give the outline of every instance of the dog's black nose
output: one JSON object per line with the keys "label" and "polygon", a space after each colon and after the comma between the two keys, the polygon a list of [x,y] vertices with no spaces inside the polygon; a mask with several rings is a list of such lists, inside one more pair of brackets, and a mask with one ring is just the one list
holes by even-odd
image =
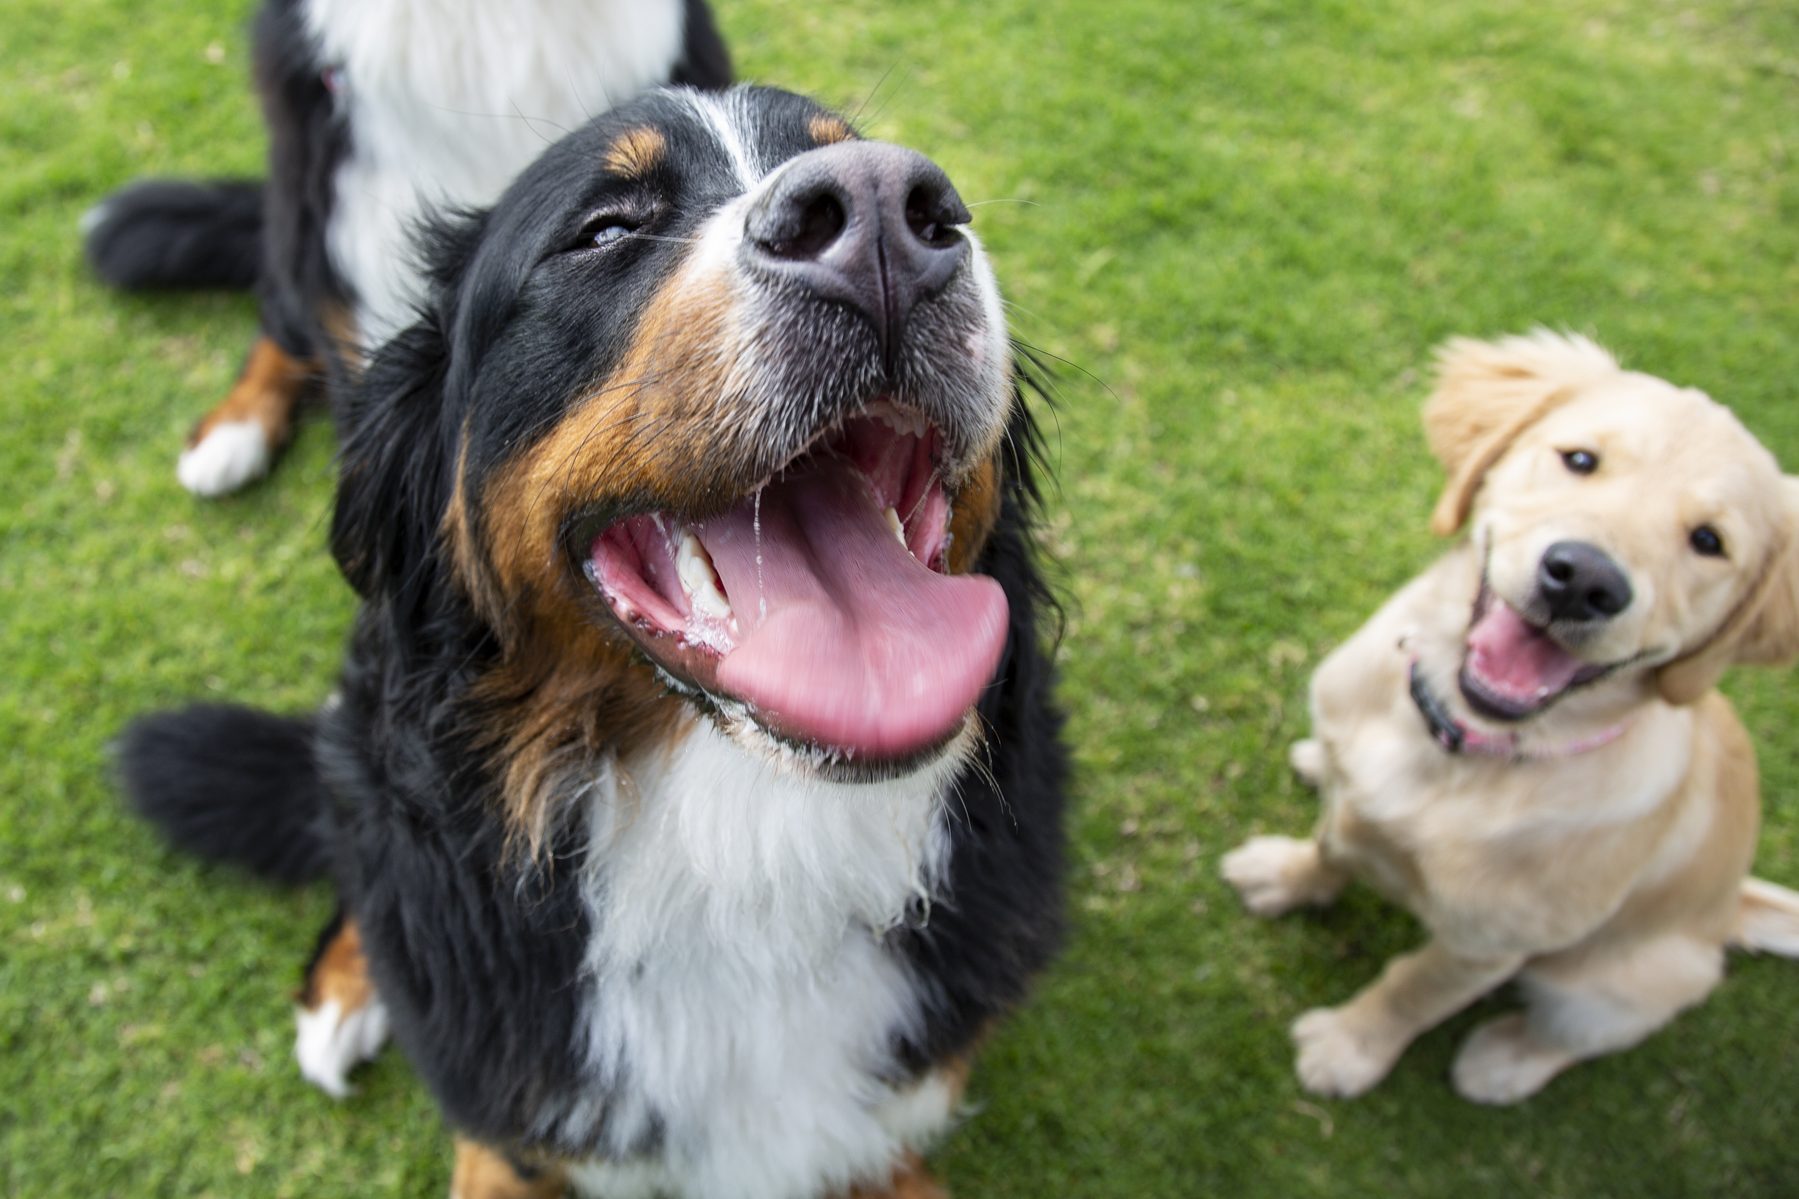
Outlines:
{"label": "dog's black nose", "polygon": [[1544,553],[1539,566],[1539,590],[1548,605],[1552,620],[1584,622],[1609,619],[1626,609],[1633,599],[1632,589],[1622,569],[1604,552],[1588,542],[1563,541],[1551,545]]}
{"label": "dog's black nose", "polygon": [[945,173],[925,156],[909,149],[877,142],[845,142],[805,153],[787,164],[753,205],[746,218],[746,252],[760,271],[861,311],[872,321],[881,340],[883,356],[891,368],[907,319],[916,304],[942,290],[969,255],[968,240],[956,229],[971,217]]}

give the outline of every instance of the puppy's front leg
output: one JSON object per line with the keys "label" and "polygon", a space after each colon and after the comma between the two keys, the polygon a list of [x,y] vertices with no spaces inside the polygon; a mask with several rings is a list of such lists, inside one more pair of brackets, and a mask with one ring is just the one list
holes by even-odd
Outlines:
{"label": "puppy's front leg", "polygon": [[1250,912],[1261,917],[1275,917],[1301,906],[1324,906],[1332,903],[1348,881],[1347,875],[1326,861],[1318,840],[1257,835],[1223,857],[1220,870],[1228,883],[1235,889]]}
{"label": "puppy's front leg", "polygon": [[1298,1051],[1297,1068],[1303,1087],[1318,1095],[1354,1098],[1381,1081],[1413,1038],[1455,1013],[1514,974],[1524,962],[1524,955],[1464,957],[1434,939],[1418,950],[1391,960],[1376,981],[1340,1007],[1315,1009],[1299,1017],[1291,1030]]}

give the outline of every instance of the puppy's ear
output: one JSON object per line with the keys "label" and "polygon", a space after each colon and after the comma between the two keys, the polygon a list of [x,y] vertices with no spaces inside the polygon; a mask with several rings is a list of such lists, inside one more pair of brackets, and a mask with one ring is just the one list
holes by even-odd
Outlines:
{"label": "puppy's ear", "polygon": [[1431,449],[1448,473],[1448,482],[1432,514],[1430,528],[1440,537],[1454,533],[1466,520],[1484,476],[1523,431],[1574,394],[1583,383],[1621,370],[1611,354],[1584,337],[1541,330],[1488,342],[1454,338],[1438,350],[1436,388],[1424,407],[1423,420]]}
{"label": "puppy's ear", "polygon": [[443,409],[449,354],[436,320],[427,317],[396,337],[378,352],[340,414],[340,476],[331,534],[332,551],[349,582],[364,598],[415,596],[428,582],[438,556],[438,531],[448,504],[455,442]]}
{"label": "puppy's ear", "polygon": [[1783,482],[1786,523],[1778,546],[1747,596],[1726,620],[1723,626],[1701,646],[1661,668],[1657,676],[1658,691],[1667,702],[1678,705],[1695,702],[1712,689],[1730,664],[1780,665],[1799,657],[1799,478],[1787,477]]}

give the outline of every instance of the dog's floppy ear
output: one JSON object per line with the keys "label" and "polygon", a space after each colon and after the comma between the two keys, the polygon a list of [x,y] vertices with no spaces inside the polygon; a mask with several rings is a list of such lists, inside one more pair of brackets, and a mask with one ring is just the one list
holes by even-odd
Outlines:
{"label": "dog's floppy ear", "polygon": [[1448,473],[1448,482],[1432,513],[1430,528],[1440,537],[1454,533],[1466,520],[1484,476],[1524,430],[1572,396],[1583,383],[1621,370],[1611,354],[1584,337],[1541,331],[1489,341],[1455,337],[1438,350],[1436,387],[1424,407],[1423,420],[1431,449]]}
{"label": "dog's floppy ear", "polygon": [[415,323],[375,350],[366,370],[336,410],[340,439],[338,491],[331,532],[331,549],[347,579],[363,598],[386,596],[409,610],[430,587],[441,559],[439,530],[450,500],[458,433],[455,420],[446,412],[446,396],[451,386],[452,346],[458,295],[488,225],[489,211],[445,212],[419,230],[431,299]]}
{"label": "dog's floppy ear", "polygon": [[1661,668],[1657,676],[1658,691],[1667,702],[1677,705],[1693,703],[1712,689],[1730,664],[1779,665],[1799,657],[1799,478],[1789,476],[1783,480],[1786,519],[1779,543],[1750,592],[1726,620],[1721,628],[1701,646]]}
{"label": "dog's floppy ear", "polygon": [[366,599],[381,595],[396,598],[425,584],[437,555],[437,533],[448,503],[455,445],[442,405],[450,355],[436,320],[428,317],[400,334],[379,350],[340,414],[340,476],[331,534],[331,550],[352,586]]}

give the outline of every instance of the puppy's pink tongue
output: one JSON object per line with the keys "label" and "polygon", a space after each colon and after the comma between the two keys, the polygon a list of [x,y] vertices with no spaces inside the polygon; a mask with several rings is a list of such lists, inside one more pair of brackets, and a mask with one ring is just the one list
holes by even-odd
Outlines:
{"label": "puppy's pink tongue", "polygon": [[784,735],[857,754],[896,757],[927,748],[955,730],[990,679],[1004,647],[1007,603],[999,584],[983,576],[944,576],[927,569],[901,544],[861,473],[844,458],[825,457],[695,528],[729,597],[740,635],[718,664],[720,688],[752,705],[760,720]]}
{"label": "puppy's pink tongue", "polygon": [[1485,688],[1503,699],[1532,705],[1552,697],[1568,687],[1583,664],[1530,624],[1506,603],[1494,597],[1483,617],[1469,630],[1467,668]]}

